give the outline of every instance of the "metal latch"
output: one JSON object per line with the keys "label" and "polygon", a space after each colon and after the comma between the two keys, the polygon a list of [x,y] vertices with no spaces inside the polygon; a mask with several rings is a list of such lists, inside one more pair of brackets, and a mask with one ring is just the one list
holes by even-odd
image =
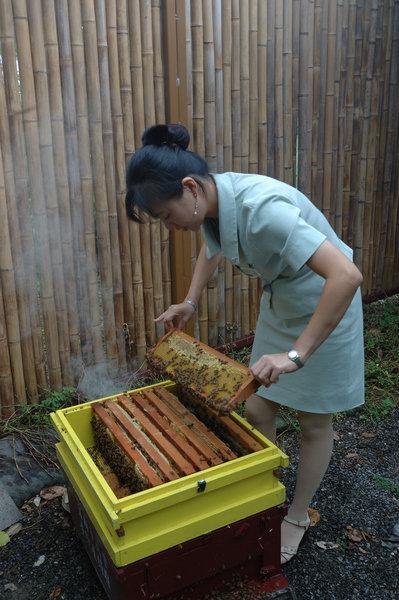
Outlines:
{"label": "metal latch", "polygon": [[198,493],[201,492],[205,491],[206,486],[206,482],[205,479],[202,479],[197,482],[198,487],[197,491]]}

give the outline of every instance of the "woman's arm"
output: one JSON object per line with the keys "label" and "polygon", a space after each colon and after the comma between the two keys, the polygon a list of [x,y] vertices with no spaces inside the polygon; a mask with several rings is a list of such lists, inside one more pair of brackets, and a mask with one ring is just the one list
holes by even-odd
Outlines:
{"label": "woman's arm", "polygon": [[[221,257],[220,252],[209,260],[206,255],[206,243],[204,243],[198,256],[190,287],[185,299],[190,300],[197,305],[202,291],[212,276],[220,261]],[[184,326],[194,314],[195,310],[190,304],[184,302],[176,305],[172,305],[162,314],[154,322],[164,321],[168,331],[174,327],[173,320],[176,316],[180,318],[178,325],[179,330]]]}
{"label": "woman's arm", "polygon": [[[359,270],[346,256],[329,241],[325,240],[307,262],[307,266],[326,280],[318,303],[314,313],[307,326],[292,348],[298,352],[301,362],[305,363],[308,359],[327,338],[342,319],[363,279]],[[272,383],[277,383],[280,374],[294,372],[299,368],[288,358],[287,353],[282,354],[264,355],[252,367],[253,375],[267,387]]]}

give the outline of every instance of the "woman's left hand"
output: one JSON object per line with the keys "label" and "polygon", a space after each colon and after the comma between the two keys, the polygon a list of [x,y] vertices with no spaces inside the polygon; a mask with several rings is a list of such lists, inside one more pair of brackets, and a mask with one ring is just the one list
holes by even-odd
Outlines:
{"label": "woman's left hand", "polygon": [[275,354],[263,355],[257,362],[252,365],[251,370],[254,376],[260,383],[266,387],[270,387],[270,385],[278,382],[281,374],[291,373],[298,370],[298,366],[288,358],[288,353],[283,353],[281,354]]}

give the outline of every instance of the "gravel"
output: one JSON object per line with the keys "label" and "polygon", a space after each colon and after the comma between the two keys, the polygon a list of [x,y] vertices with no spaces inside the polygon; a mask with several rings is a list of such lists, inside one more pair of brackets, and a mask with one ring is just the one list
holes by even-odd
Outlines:
{"label": "gravel", "polygon": [[[333,600],[349,599],[390,600],[398,597],[399,519],[399,431],[397,426],[399,410],[395,410],[376,421],[370,422],[361,413],[342,417],[335,425],[336,439],[331,463],[311,506],[321,518],[309,531],[297,557],[281,569],[295,592],[298,600],[324,599]],[[69,514],[62,507],[61,496],[50,500],[42,500],[38,507],[32,499],[22,507],[22,529],[0,551],[0,597],[9,600],[108,600],[87,555],[76,533]],[[284,471],[282,480],[287,489],[287,503],[292,496],[298,449],[299,435],[294,428],[279,435],[279,444],[290,457],[290,466]],[[338,545],[328,550],[320,548],[316,542],[326,542],[327,546]]]}

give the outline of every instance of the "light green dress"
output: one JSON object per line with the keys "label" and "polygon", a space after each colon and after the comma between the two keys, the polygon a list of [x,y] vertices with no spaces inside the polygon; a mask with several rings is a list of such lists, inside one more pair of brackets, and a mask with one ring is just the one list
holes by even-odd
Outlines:
{"label": "light green dress", "polygon": [[[252,365],[264,354],[286,352],[290,350],[310,319],[317,305],[325,280],[313,272],[305,264],[326,238],[352,260],[352,250],[339,239],[321,212],[299,191],[286,184],[264,176],[248,174],[225,173],[213,175],[218,192],[220,240],[211,221],[205,220],[202,227],[207,245],[208,258],[221,251],[235,266],[247,275],[257,275],[262,278],[263,293],[251,359]],[[359,289],[345,315],[334,331],[306,363],[304,368],[290,374],[281,375],[278,383],[267,388],[261,387],[258,394],[280,404],[307,412],[326,413],[345,411],[364,403],[364,372],[363,327],[361,294]]]}

